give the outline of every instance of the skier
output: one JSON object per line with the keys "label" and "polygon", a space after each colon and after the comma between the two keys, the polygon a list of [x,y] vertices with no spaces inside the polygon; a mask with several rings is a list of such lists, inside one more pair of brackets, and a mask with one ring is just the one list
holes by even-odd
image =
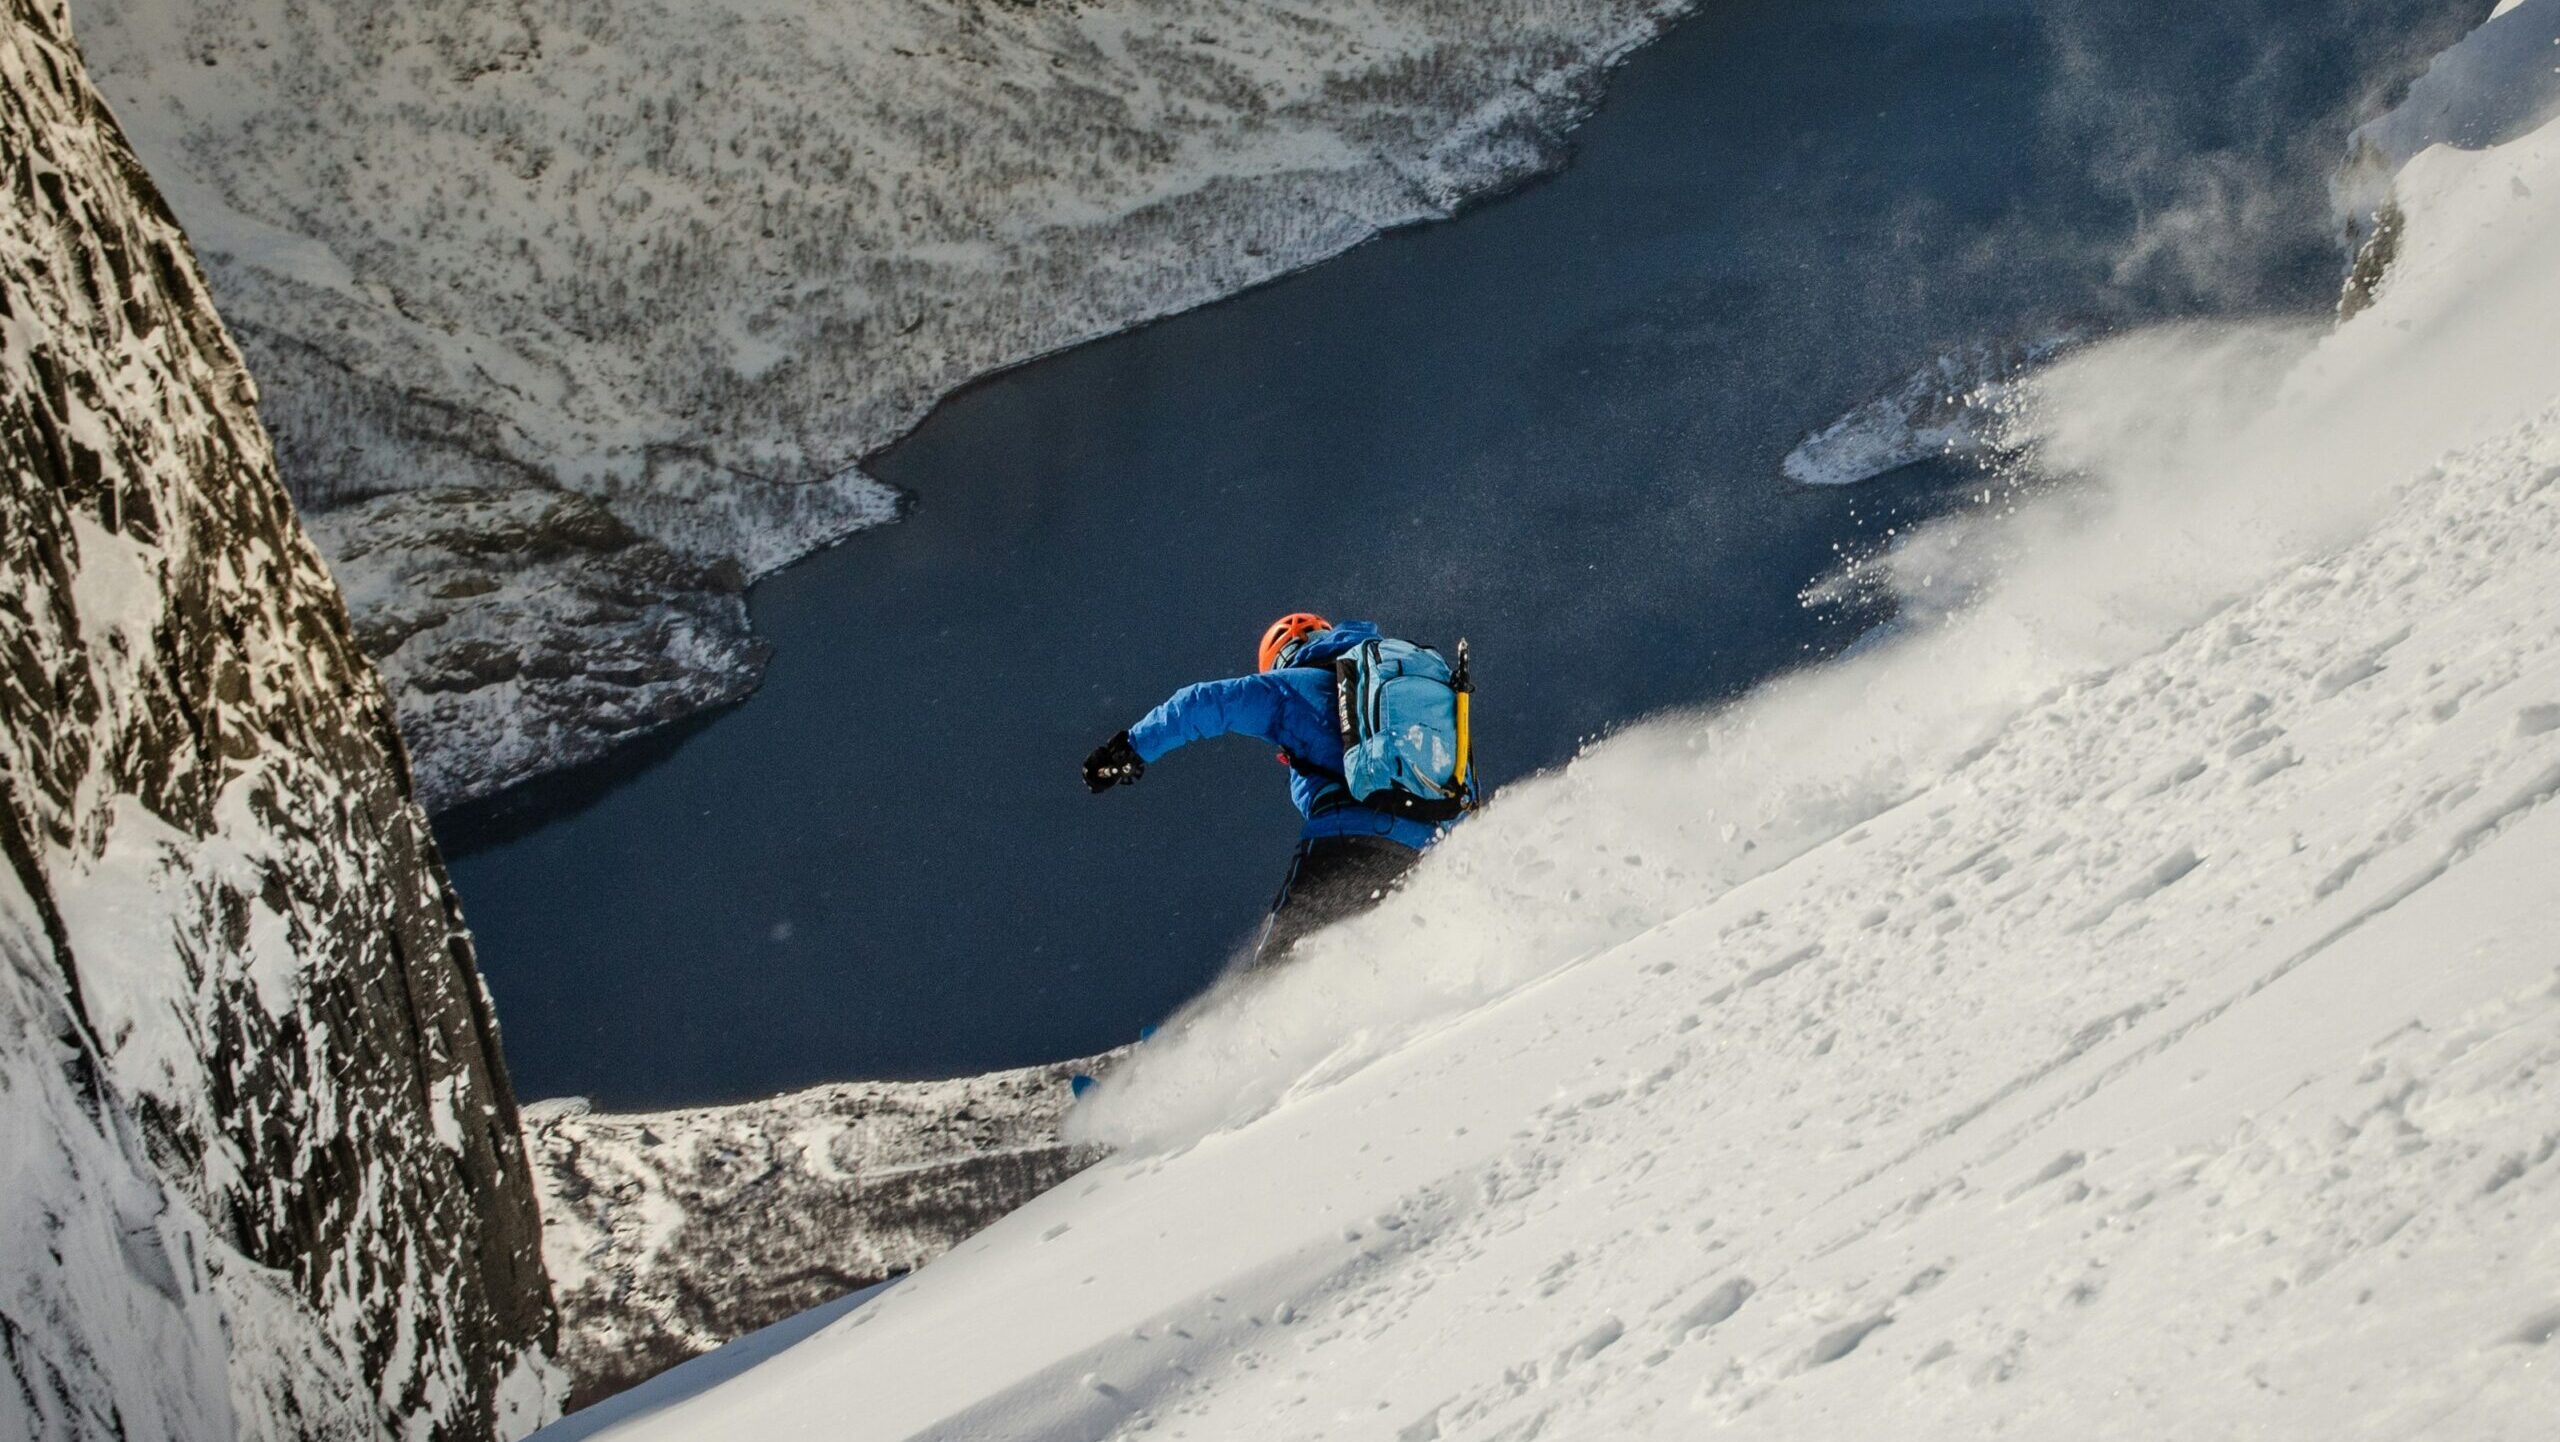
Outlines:
{"label": "skier", "polygon": [[[1190,685],[1093,751],[1083,764],[1083,778],[1093,794],[1138,781],[1146,765],[1189,743],[1232,733],[1274,744],[1292,770],[1291,799],[1306,820],[1289,870],[1256,941],[1247,970],[1277,962],[1300,937],[1379,902],[1430,847],[1475,804],[1465,720],[1465,646],[1454,671],[1433,651],[1383,637],[1371,622],[1335,623],[1300,611],[1274,621],[1260,640],[1257,674]],[[1366,707],[1340,705],[1337,687],[1362,687]],[[1346,729],[1357,757],[1346,772]],[[1394,735],[1378,724],[1380,712],[1389,713]],[[1380,728],[1365,740],[1360,717]],[[1429,751],[1419,762],[1408,753],[1418,744]]]}

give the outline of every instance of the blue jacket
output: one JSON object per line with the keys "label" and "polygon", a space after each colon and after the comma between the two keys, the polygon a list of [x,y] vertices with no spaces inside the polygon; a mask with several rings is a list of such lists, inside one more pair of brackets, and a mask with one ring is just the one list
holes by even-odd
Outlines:
{"label": "blue jacket", "polygon": [[[1269,672],[1195,684],[1178,691],[1129,730],[1131,744],[1141,759],[1150,764],[1184,745],[1222,735],[1243,735],[1273,745],[1304,765],[1339,776],[1344,754],[1335,716],[1332,659],[1380,633],[1370,622],[1347,622],[1304,642],[1292,664]],[[1306,820],[1301,838],[1349,835],[1380,836],[1420,850],[1431,844],[1454,822],[1435,825],[1387,814],[1352,801],[1339,783],[1322,783],[1292,768],[1291,799]]]}

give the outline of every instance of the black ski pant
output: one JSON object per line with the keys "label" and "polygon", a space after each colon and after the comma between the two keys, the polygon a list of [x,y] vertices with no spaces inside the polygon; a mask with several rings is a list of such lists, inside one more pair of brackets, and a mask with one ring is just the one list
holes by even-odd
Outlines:
{"label": "black ski pant", "polygon": [[1278,963],[1299,939],[1331,923],[1365,911],[1383,899],[1420,858],[1417,850],[1384,838],[1369,836],[1330,836],[1301,840],[1245,969],[1251,971]]}

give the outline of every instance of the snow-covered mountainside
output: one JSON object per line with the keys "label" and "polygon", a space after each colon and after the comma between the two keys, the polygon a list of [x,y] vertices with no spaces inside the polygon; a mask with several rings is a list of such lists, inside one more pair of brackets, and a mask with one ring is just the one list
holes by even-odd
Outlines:
{"label": "snow-covered mountainside", "polygon": [[49,1439],[475,1439],[527,1431],[557,1408],[554,1323],[525,1151],[486,995],[404,764],[393,711],[278,480],[248,374],[218,321],[187,243],[85,76],[59,0],[11,0],[0,42],[0,152],[10,202],[0,223],[0,856],[0,1428],[0,1436]]}
{"label": "snow-covered mountainside", "polygon": [[534,1102],[524,1114],[542,1200],[545,1254],[562,1310],[561,1360],[573,1376],[572,1406],[607,1396],[676,1363],[849,1292],[912,1271],[1101,1156],[1098,1148],[1068,1146],[1059,1137],[1071,1072],[1111,1060],[1097,1060],[934,1082],[835,1084],[745,1104],[640,1114],[601,1114],[578,1101]]}
{"label": "snow-covered mountainside", "polygon": [[1640,727],[1501,797],[1386,905],[1253,992],[1211,998],[1078,1107],[1070,1132],[1122,1150],[855,1311],[728,1380],[604,1428],[617,1440],[827,1435],[853,1415],[864,1437],[1947,1437],[2547,1437],[2560,1406],[2560,696],[2560,124],[2480,153],[2428,149],[2401,170],[2402,253],[2368,309],[2333,331],[2175,329],[2096,345],[2046,372],[2027,401],[2043,467],[2074,482],[1921,531],[1898,558],[1915,588],[1974,572],[1972,604],[1840,665],[1799,674],[1724,712]]}
{"label": "snow-covered mountainside", "polygon": [[[203,253],[267,397],[286,473],[397,696],[431,807],[478,795],[744,689],[756,671],[736,599],[745,580],[894,513],[896,498],[855,466],[969,377],[1248,286],[1551,165],[1610,62],[1647,39],[1688,0],[1099,0],[1075,4],[932,0],[646,4],[197,0],[84,0],[83,19],[103,84]],[[587,513],[510,492],[578,491],[643,536],[604,549],[543,524]]]}

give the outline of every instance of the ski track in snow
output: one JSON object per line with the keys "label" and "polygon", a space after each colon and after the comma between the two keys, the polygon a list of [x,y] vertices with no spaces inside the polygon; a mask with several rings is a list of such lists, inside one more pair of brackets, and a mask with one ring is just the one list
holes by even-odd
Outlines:
{"label": "ski track in snow", "polygon": [[2102,345],[2044,379],[2049,455],[2091,472],[2088,486],[1939,534],[1932,565],[1978,541],[2008,568],[1974,611],[1709,718],[1669,718],[1506,795],[1379,914],[1340,929],[1252,997],[1219,996],[1140,1051],[1077,1115],[1125,1149],[770,1361],[597,1433],[604,1437],[1455,1438],[2185,1436],[2549,1438],[2560,1396],[2560,758],[2560,125],[2479,155],[2429,150],[2399,176],[2408,241],[2371,309],[2306,351],[2299,338],[2183,334]]}

